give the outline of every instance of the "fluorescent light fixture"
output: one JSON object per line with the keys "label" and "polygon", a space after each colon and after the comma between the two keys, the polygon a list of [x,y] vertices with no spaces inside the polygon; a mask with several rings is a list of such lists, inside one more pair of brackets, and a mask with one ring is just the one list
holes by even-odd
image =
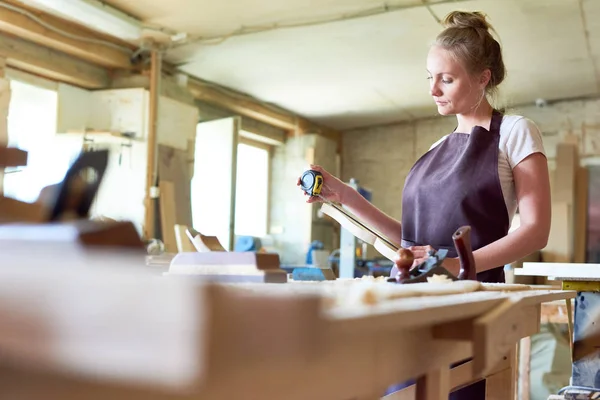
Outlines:
{"label": "fluorescent light fixture", "polygon": [[142,30],[142,22],[116,9],[96,0],[25,0],[25,2],[37,7],[87,26],[92,29],[100,31],[125,40],[135,40],[141,38]]}

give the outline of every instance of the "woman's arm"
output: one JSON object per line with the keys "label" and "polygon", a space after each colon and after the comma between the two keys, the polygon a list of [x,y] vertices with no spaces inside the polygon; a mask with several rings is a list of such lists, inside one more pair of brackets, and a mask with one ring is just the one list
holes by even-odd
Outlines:
{"label": "woman's arm", "polygon": [[341,203],[348,208],[351,212],[368,225],[381,233],[399,246],[402,238],[401,222],[393,218],[384,213],[363,197],[360,193],[348,185],[342,194]]}
{"label": "woman's arm", "polygon": [[[321,197],[328,201],[341,203],[367,225],[378,231],[384,235],[390,240],[400,245],[402,236],[401,231],[401,223],[387,215],[364,198],[360,193],[350,186],[331,174],[320,166],[313,164],[309,166],[313,170],[321,172],[323,176],[323,185],[321,189]],[[322,201],[320,197],[315,196],[307,199],[308,203],[318,202]],[[298,178],[297,185],[300,185],[300,178]]]}
{"label": "woman's arm", "polygon": [[[506,236],[473,252],[477,273],[511,263],[545,247],[549,237],[551,221],[551,199],[549,177],[547,161],[544,155],[540,153],[533,153],[513,168],[513,173],[520,217],[520,227]],[[454,273],[458,274],[459,268],[458,259],[449,259],[443,265]]]}

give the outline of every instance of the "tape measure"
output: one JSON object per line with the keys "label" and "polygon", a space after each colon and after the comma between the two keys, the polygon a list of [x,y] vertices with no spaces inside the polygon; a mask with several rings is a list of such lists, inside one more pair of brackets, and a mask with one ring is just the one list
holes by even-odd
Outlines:
{"label": "tape measure", "polygon": [[302,174],[301,179],[301,187],[308,195],[313,196],[319,196],[321,191],[322,187],[324,181],[323,176],[319,171],[311,170],[307,170]]}

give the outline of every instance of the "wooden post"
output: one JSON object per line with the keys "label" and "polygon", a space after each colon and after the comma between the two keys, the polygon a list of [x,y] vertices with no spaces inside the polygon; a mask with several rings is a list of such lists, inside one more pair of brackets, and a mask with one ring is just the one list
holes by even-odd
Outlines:
{"label": "wooden post", "polygon": [[160,92],[161,66],[162,65],[161,54],[157,48],[151,50],[151,67],[150,76],[148,125],[147,154],[147,174],[146,185],[144,236],[146,240],[156,237],[155,214],[157,209],[156,204],[158,196],[157,189],[158,183],[157,140],[158,112]]}
{"label": "wooden post", "polygon": [[516,359],[517,349],[515,345],[508,355],[509,367],[501,371],[486,377],[486,400],[514,400],[516,393],[517,370],[516,365],[517,361]]}
{"label": "wooden post", "polygon": [[[10,81],[5,78],[6,59],[4,57],[0,57],[0,146],[7,147],[8,143],[8,125],[7,127],[8,110],[11,96]],[[4,169],[3,166],[0,170],[0,195],[4,195]]]}

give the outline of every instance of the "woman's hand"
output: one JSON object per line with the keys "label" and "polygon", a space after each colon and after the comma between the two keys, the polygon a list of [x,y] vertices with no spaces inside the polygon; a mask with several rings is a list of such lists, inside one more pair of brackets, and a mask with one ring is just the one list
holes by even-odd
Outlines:
{"label": "woman's hand", "polygon": [[[435,252],[435,249],[429,245],[424,246],[412,246],[408,248],[413,252],[414,258],[413,264],[411,268],[413,268],[422,263],[428,259],[431,252]],[[457,258],[445,258],[443,262],[442,261],[442,266],[455,276],[458,276],[460,269],[460,260]]]}
{"label": "woman's hand", "polygon": [[[346,191],[350,187],[339,179],[328,172],[318,165],[314,165],[310,164],[310,169],[320,172],[323,176],[323,183],[320,194],[326,200],[343,204]],[[306,203],[323,202],[322,198],[317,196],[309,196]],[[299,177],[297,181],[297,186],[301,186],[301,178]],[[308,196],[306,192],[303,193]]]}
{"label": "woman's hand", "polygon": [[433,247],[429,245],[424,246],[410,246],[408,249],[413,253],[414,259],[413,264],[411,268],[413,268],[427,260],[429,257],[430,253],[436,251]]}

